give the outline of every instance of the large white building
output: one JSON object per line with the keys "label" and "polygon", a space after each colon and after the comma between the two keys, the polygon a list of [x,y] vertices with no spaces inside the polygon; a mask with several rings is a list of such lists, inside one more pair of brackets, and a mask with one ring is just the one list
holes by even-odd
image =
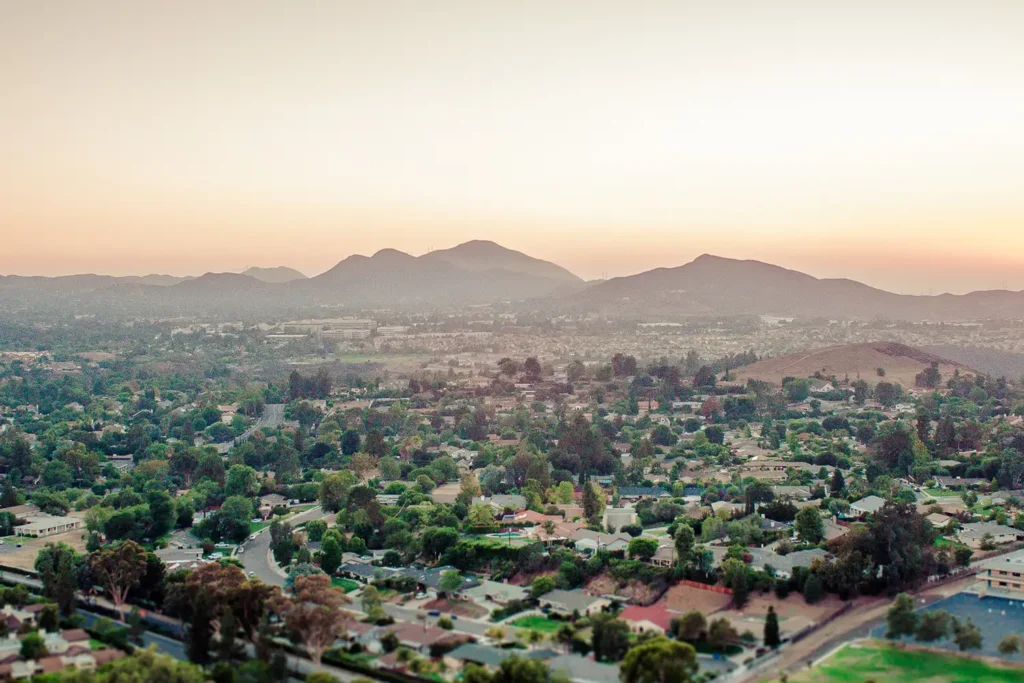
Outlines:
{"label": "large white building", "polygon": [[55,516],[40,514],[26,517],[26,524],[14,527],[14,535],[24,536],[46,537],[79,529],[82,525],[82,520],[72,517]]}
{"label": "large white building", "polygon": [[285,334],[307,334],[316,336],[323,341],[338,341],[370,338],[377,328],[377,322],[371,319],[351,318],[334,318],[332,319],[314,319],[285,322],[281,324],[281,331]]}

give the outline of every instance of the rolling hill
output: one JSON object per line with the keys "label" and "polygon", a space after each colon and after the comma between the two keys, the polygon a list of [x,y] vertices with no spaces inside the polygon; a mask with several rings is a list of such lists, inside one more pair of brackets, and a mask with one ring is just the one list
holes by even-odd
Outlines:
{"label": "rolling hill", "polygon": [[508,301],[537,312],[597,314],[625,320],[667,320],[698,316],[774,315],[783,317],[951,321],[993,318],[1024,318],[1024,292],[981,291],[963,295],[909,296],[891,293],[848,279],[823,279],[763,262],[704,255],[680,267],[655,269],[635,275],[587,284],[562,267],[486,241],[473,241],[418,257],[393,249],[384,249],[371,256],[351,255],[323,273],[308,279],[290,268],[250,269],[242,274],[205,275],[200,278],[177,278],[170,276],[119,277],[82,275],[52,278],[0,276],[0,311],[113,312],[136,314],[273,311],[304,306],[328,306],[420,308],[447,307]]}
{"label": "rolling hill", "polygon": [[240,274],[249,276],[266,283],[276,284],[299,280],[307,279],[307,276],[297,270],[283,266],[276,267],[250,267]]}
{"label": "rolling hill", "polygon": [[[784,377],[807,378],[819,372],[824,376],[835,376],[841,380],[847,377],[851,380],[862,379],[872,385],[882,381],[897,383],[906,388],[915,387],[915,376],[936,361],[944,380],[958,370],[962,373],[974,372],[967,366],[907,345],[891,342],[869,343],[826,347],[759,361],[734,371],[737,381],[756,379],[780,385]],[[877,373],[878,368],[884,369],[884,377]]]}
{"label": "rolling hill", "polygon": [[997,291],[972,293],[964,295],[916,296],[894,294],[848,279],[821,279],[796,271],[757,261],[729,259],[710,255],[702,255],[690,263],[674,268],[661,268],[626,277],[615,278],[588,288],[568,298],[567,305],[620,317],[641,318],[694,315],[761,315],[819,317],[834,319],[963,320],[991,317],[1024,317],[1024,292]]}
{"label": "rolling hill", "polygon": [[424,261],[442,261],[468,271],[502,270],[545,279],[558,280],[573,284],[583,284],[582,280],[571,272],[553,263],[534,258],[520,252],[506,248],[491,241],[474,240],[449,249],[433,251],[420,257]]}

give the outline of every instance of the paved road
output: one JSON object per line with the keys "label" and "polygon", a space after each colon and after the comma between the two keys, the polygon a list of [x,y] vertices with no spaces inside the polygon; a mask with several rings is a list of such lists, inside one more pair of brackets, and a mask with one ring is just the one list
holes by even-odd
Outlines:
{"label": "paved road", "polygon": [[272,428],[280,427],[284,420],[284,404],[265,404],[263,413],[259,419],[249,428],[235,440],[238,444],[250,438],[257,431],[265,427]]}
{"label": "paved road", "polygon": [[[256,539],[244,541],[240,546],[245,551],[236,556],[244,566],[246,572],[253,572],[255,576],[265,583],[271,585],[284,586],[286,575],[277,569],[269,555],[270,543],[270,536],[268,528],[256,533]],[[329,518],[331,514],[325,512],[318,506],[287,519],[292,526],[315,519]]]}

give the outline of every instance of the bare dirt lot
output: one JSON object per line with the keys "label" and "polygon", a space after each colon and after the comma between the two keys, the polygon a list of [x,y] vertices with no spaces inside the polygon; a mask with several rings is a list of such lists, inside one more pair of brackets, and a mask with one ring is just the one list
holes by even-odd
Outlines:
{"label": "bare dirt lot", "polygon": [[707,615],[726,609],[731,601],[731,596],[711,591],[684,585],[676,585],[669,589],[663,599],[668,610],[683,612],[697,610]]}
{"label": "bare dirt lot", "polygon": [[[71,546],[77,553],[85,553],[86,545],[85,537],[87,532],[83,529],[41,538],[29,539],[31,538],[10,537],[3,539],[4,543],[0,547],[0,564],[27,570],[33,570],[35,561],[39,550],[49,544],[64,543]],[[18,543],[22,544],[22,548],[17,548]]]}

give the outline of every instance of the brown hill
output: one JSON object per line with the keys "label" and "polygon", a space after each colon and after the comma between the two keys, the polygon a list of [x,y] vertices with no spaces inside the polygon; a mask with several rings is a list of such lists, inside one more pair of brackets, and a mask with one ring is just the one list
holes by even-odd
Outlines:
{"label": "brown hill", "polygon": [[[841,381],[848,376],[851,381],[861,378],[873,385],[882,380],[897,383],[906,388],[915,387],[915,377],[933,362],[937,362],[944,381],[958,369],[963,373],[974,373],[967,366],[904,344],[889,342],[859,344],[828,347],[767,359],[739,369],[735,374],[738,380],[756,379],[780,385],[784,377],[807,378],[819,372],[824,376],[834,376]],[[885,369],[884,377],[878,374],[878,368]]]}

